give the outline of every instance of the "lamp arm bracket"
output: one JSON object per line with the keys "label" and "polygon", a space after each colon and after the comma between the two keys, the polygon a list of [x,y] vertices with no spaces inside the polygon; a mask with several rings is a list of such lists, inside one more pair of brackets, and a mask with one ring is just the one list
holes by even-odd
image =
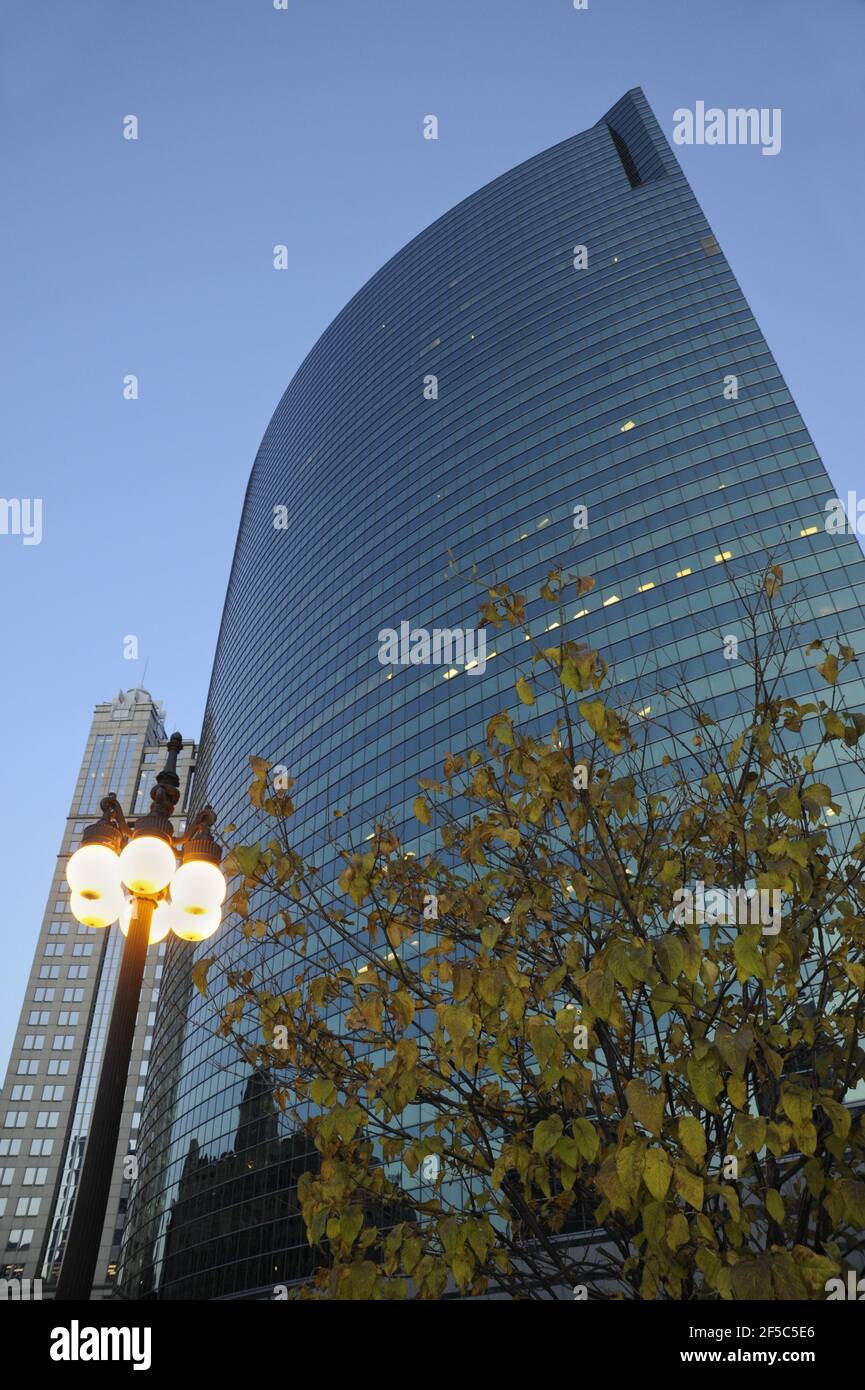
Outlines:
{"label": "lamp arm bracket", "polygon": [[118,829],[125,840],[129,839],[131,832],[130,827],[117,797],[115,793],[111,792],[100,801],[100,808],[104,817]]}
{"label": "lamp arm bracket", "polygon": [[209,835],[216,821],[216,814],[212,807],[208,805],[198,812],[189,824],[183,834],[178,837],[176,843],[182,844],[191,839]]}

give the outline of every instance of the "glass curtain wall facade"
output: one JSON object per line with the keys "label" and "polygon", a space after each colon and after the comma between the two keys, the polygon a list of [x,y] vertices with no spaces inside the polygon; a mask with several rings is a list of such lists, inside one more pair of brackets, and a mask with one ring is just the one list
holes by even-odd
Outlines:
{"label": "glass curtain wall facade", "polygon": [[[855,536],[828,535],[823,522],[833,488],[737,281],[641,90],[630,91],[593,127],[505,173],[442,217],[386,264],[336,318],[303,363],[275,411],[255,461],[242,515],[201,741],[197,793],[245,832],[250,753],[285,766],[296,780],[293,832],[301,851],[315,852],[335,808],[347,808],[360,839],[389,806],[405,844],[421,854],[435,845],[411,815],[417,779],[437,772],[445,755],[481,743],[490,715],[507,706],[521,724],[551,725],[555,713],[541,696],[531,713],[518,703],[513,687],[527,650],[520,632],[496,633],[486,670],[378,664],[378,633],[385,628],[474,628],[478,619],[478,592],[449,573],[447,552],[533,597],[554,565],[594,577],[597,587],[567,615],[567,636],[599,648],[615,669],[619,700],[628,704],[670,667],[681,667],[691,695],[721,714],[734,710],[750,670],[726,659],[718,636],[740,613],[732,582],[782,545],[786,583],[803,598],[787,693],[812,689],[806,642],[840,633],[863,649],[865,564]],[[127,1296],[165,1298],[255,1296],[309,1273],[309,1253],[294,1192],[307,1152],[262,1085],[213,1034],[213,1006],[190,985],[191,950],[169,951],[139,1145],[140,1173],[120,1273]],[[823,774],[853,815],[862,796],[837,773]],[[215,951],[239,959],[238,935],[223,927]],[[528,603],[528,622],[536,636],[549,621],[549,609]],[[588,508],[589,530],[573,530],[577,505]]]}

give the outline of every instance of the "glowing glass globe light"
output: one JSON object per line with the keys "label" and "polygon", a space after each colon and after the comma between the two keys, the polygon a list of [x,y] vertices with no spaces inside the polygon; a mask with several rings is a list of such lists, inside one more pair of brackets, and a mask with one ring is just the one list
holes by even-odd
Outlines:
{"label": "glowing glass globe light", "polygon": [[162,838],[145,834],[131,839],[122,851],[119,858],[120,875],[123,883],[131,893],[151,895],[162,891],[168,884],[176,868],[176,860],[170,844]]}
{"label": "glowing glass globe light", "polygon": [[217,865],[202,859],[182,863],[171,883],[171,901],[175,908],[183,914],[193,916],[205,916],[221,906],[226,894],[226,882],[223,874]]}
{"label": "glowing glass globe light", "polygon": [[[148,945],[157,944],[167,936],[172,924],[172,906],[167,900],[162,900],[156,906],[152,916],[148,940]],[[131,922],[133,899],[126,899],[119,918],[119,926],[123,935],[127,937]]]}
{"label": "glowing glass globe light", "polygon": [[120,862],[117,854],[108,846],[101,844],[85,844],[75,851],[66,866],[66,878],[72,893],[93,901],[118,893],[120,887]]}
{"label": "glowing glass globe light", "polygon": [[96,899],[88,898],[77,892],[70,893],[70,910],[75,918],[84,925],[95,928],[107,927],[117,920],[123,908],[124,900],[119,886],[113,894],[106,894]]}
{"label": "glowing glass globe light", "polygon": [[219,927],[221,919],[221,909],[218,907],[204,914],[193,914],[176,911],[171,914],[171,929],[180,939],[190,942],[200,942],[212,936]]}

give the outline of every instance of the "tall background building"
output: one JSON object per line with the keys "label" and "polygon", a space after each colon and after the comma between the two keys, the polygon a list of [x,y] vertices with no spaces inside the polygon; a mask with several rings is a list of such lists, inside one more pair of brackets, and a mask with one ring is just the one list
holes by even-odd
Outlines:
{"label": "tall background building", "polygon": [[[100,818],[100,799],[113,790],[130,818],[149,810],[151,787],[164,762],[167,739],[162,708],[147,691],[137,687],[96,706],[59,851],[0,1101],[0,1277],[42,1279],[46,1293],[59,1271],[98,1080],[124,938],[116,927],[101,932],[81,925],[71,916],[65,871],[69,855],[78,847],[84,826]],[[123,1174],[123,1157],[135,1152],[165,947],[163,942],[148,952],[114,1173],[96,1275],[95,1293],[104,1293],[114,1281],[130,1186]],[[195,764],[196,744],[186,741],[177,762],[181,786],[176,824],[181,828]]]}
{"label": "tall background building", "polygon": [[[481,743],[489,716],[508,706],[522,724],[553,722],[553,697],[540,696],[531,713],[517,703],[513,686],[526,652],[520,632],[496,633],[487,670],[378,664],[378,633],[387,627],[470,628],[478,621],[478,593],[448,570],[449,553],[533,597],[554,565],[595,577],[596,588],[567,612],[565,636],[598,647],[612,664],[615,702],[637,714],[661,713],[655,688],[673,672],[716,717],[736,712],[752,677],[746,662],[726,660],[721,634],[737,631],[736,576],[753,576],[768,551],[781,549],[788,592],[799,596],[786,692],[805,693],[815,680],[803,646],[840,633],[863,649],[865,562],[855,537],[827,535],[824,508],[834,489],[732,271],[642,92],[634,89],[593,126],[501,176],[442,217],[403,249],[355,296],[312,349],[279,403],[256,458],[244,506],[204,722],[195,802],[211,801],[242,837],[252,824],[246,793],[249,753],[289,767],[298,811],[291,824],[298,848],[328,868],[324,831],[338,807],[361,840],[388,806],[405,843],[420,854],[435,846],[411,815],[417,779],[439,771],[444,756]],[[214,1035],[214,999],[200,997],[189,979],[194,955],[238,961],[248,947],[227,925],[202,951],[168,949],[142,1128],[140,1168],[122,1260],[121,1286],[131,1297],[255,1296],[308,1273],[309,1247],[296,1211],[295,1174],[312,1158],[235,1052]],[[835,768],[821,772],[848,815],[857,815],[862,789]],[[531,600],[526,613],[531,633],[542,636],[550,611]],[[847,700],[862,705],[862,684],[849,667]],[[588,508],[589,530],[574,531],[574,508]],[[277,952],[270,961],[276,989],[285,968]]]}

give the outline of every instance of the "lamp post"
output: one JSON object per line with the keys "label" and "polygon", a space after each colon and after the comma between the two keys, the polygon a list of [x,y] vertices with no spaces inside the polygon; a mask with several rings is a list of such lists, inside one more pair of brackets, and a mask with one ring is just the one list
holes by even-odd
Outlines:
{"label": "lamp post", "polygon": [[175,768],[183,739],[175,732],[169,741],[167,761],[152,790],[150,812],[129,825],[114,793],[101,800],[102,819],[84,830],[80,847],[70,858],[66,873],[70,889],[70,909],[79,922],[92,927],[107,927],[119,919],[125,940],[103,1061],[69,1230],[55,1295],[58,1300],[89,1301],[99,1252],[119,1134],[147,948],[172,931],[183,940],[198,942],[217,931],[227,884],[220,868],[221,851],[210,833],[216,817],[209,805],[197,815],[184,834],[177,837],[170,818],[178,802],[180,782]]}

